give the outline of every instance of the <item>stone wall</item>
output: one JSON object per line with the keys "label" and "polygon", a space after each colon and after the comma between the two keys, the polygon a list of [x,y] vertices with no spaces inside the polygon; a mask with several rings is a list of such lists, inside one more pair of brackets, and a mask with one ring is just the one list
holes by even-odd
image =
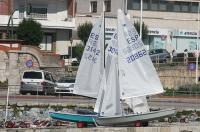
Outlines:
{"label": "stone wall", "polygon": [[8,66],[8,58],[7,54],[3,51],[0,51],[0,82],[5,82],[7,79],[7,74],[6,70]]}
{"label": "stone wall", "polygon": [[[161,81],[164,88],[172,88],[176,89],[181,86],[189,84],[195,84],[196,72],[194,71],[190,71],[188,70],[188,66],[180,65],[182,66],[169,66],[157,68],[157,71],[159,75]],[[200,73],[199,74],[200,76]]]}

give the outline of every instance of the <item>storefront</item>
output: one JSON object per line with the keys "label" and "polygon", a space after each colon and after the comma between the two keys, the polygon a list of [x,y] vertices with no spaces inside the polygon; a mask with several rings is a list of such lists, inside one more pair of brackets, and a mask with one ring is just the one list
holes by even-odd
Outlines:
{"label": "storefront", "polygon": [[149,28],[149,35],[147,39],[146,41],[145,39],[145,43],[149,43],[149,49],[166,49],[170,51],[174,49],[178,52],[182,52],[185,50],[183,49],[188,49],[189,52],[193,52],[196,48],[197,42],[197,31],[191,30],[173,29],[167,29],[153,28]]}

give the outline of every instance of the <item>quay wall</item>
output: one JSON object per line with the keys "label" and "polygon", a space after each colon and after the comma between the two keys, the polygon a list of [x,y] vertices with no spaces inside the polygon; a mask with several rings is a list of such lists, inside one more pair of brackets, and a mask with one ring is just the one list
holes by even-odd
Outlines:
{"label": "quay wall", "polygon": [[66,128],[58,129],[60,128],[46,129],[13,129],[0,129],[0,132],[200,132],[200,126],[174,126],[172,127],[128,127],[110,128],[103,128],[105,127],[97,128]]}

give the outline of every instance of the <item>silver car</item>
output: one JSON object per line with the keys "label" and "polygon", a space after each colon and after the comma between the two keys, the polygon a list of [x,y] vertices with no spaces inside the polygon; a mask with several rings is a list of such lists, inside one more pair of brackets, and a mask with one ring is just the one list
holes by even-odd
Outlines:
{"label": "silver car", "polygon": [[75,81],[75,78],[67,77],[63,77],[57,81],[55,87],[54,87],[56,95],[57,94],[73,94],[73,89]]}
{"label": "silver car", "polygon": [[55,79],[54,81],[52,74],[49,72],[41,70],[32,70],[30,71],[24,71],[22,75],[21,82],[20,93],[23,94],[28,94],[26,93],[35,94],[43,94],[45,95],[50,94],[54,94]]}
{"label": "silver car", "polygon": [[165,49],[153,49],[155,50],[150,50],[149,53],[150,57],[153,63],[154,62],[160,62],[165,63],[169,61],[170,57],[170,53]]}

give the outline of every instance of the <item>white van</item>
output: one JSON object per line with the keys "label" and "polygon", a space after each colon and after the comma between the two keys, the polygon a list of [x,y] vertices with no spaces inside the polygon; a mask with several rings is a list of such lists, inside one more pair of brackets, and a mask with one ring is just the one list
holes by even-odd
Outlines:
{"label": "white van", "polygon": [[55,79],[54,81],[52,74],[49,72],[41,70],[32,70],[30,71],[24,71],[22,75],[21,81],[20,94],[28,94],[26,93],[35,94],[43,94],[45,95],[50,94],[54,94]]}

